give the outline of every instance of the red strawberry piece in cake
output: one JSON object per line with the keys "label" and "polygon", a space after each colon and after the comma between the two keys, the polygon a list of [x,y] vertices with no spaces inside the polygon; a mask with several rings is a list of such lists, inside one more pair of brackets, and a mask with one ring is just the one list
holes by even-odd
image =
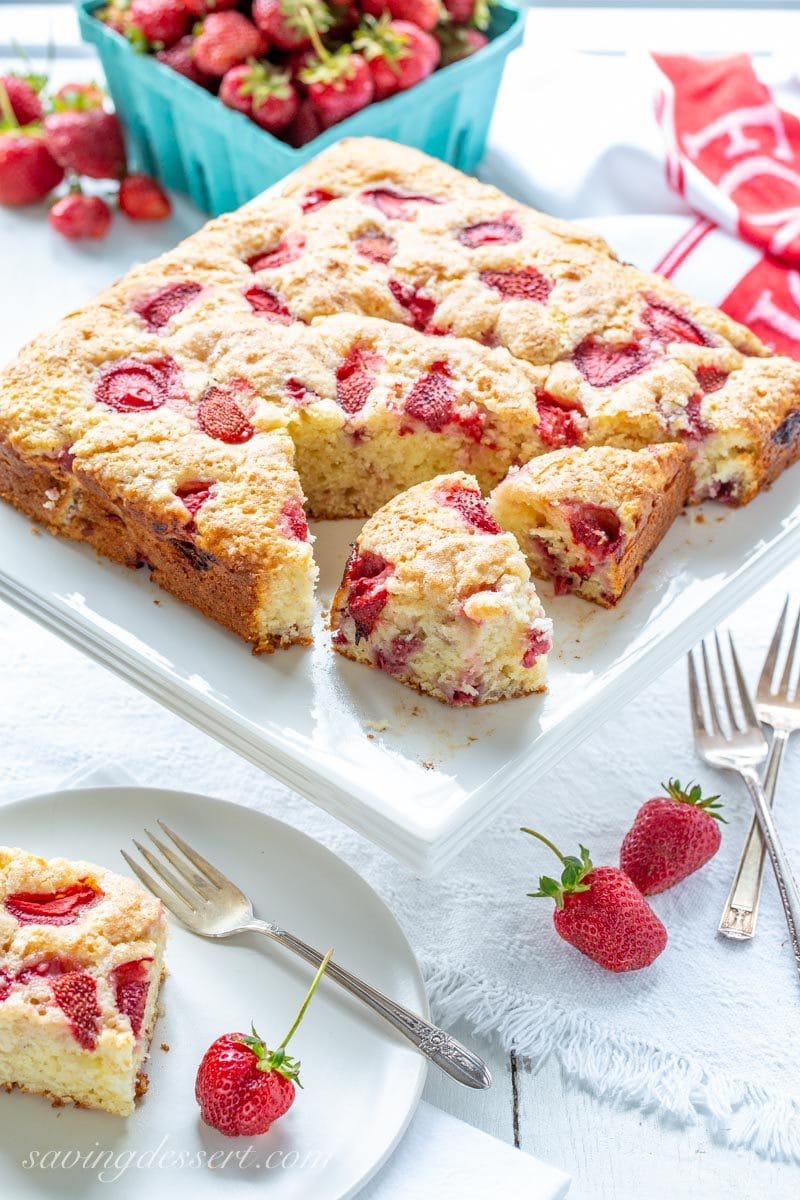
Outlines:
{"label": "red strawberry piece in cake", "polygon": [[711,427],[704,422],[702,416],[702,408],[703,396],[695,394],[688,398],[685,411],[686,425],[685,433],[691,440],[701,440],[706,437],[712,432]]}
{"label": "red strawberry piece in cake", "polygon": [[239,396],[233,386],[227,387],[212,385],[201,396],[197,412],[198,423],[203,432],[209,436],[227,444],[241,444],[250,440],[255,435],[255,430],[241,406]]}
{"label": "red strawberry piece in cake", "polygon": [[124,359],[103,368],[95,386],[95,400],[119,412],[130,413],[155,409],[181,394],[180,371],[174,360],[166,357],[147,360]]}
{"label": "red strawberry piece in cake", "polygon": [[715,339],[701,329],[691,318],[674,307],[655,297],[646,297],[647,304],[643,312],[643,319],[656,338],[664,343],[677,342],[686,342],[698,345],[707,346],[715,344]]}
{"label": "red strawberry piece in cake", "polygon": [[308,540],[309,530],[303,506],[299,500],[294,499],[286,502],[282,508],[279,520],[279,527],[285,535],[299,541],[304,542]]}
{"label": "red strawberry piece in cake", "polygon": [[396,675],[402,673],[415,653],[424,646],[423,639],[417,636],[409,635],[399,635],[392,640],[389,646],[375,651],[375,664],[382,670],[389,674]]}
{"label": "red strawberry piece in cake", "polygon": [[14,980],[4,971],[0,969],[0,1002],[4,1001],[10,993]]}
{"label": "red strawberry piece in cake", "polygon": [[174,316],[188,306],[203,290],[201,284],[191,281],[182,281],[166,286],[134,306],[134,310],[142,319],[150,331],[158,331],[164,328]]}
{"label": "red strawberry piece in cake", "polygon": [[336,399],[341,408],[350,415],[357,413],[364,407],[374,386],[383,361],[380,356],[356,345],[350,351],[346,359],[341,363],[336,372],[337,390]]}
{"label": "red strawberry piece in cake", "polygon": [[554,449],[577,445],[582,441],[583,433],[577,417],[584,415],[584,411],[579,402],[555,397],[541,390],[536,397],[537,409],[539,417],[538,435],[544,444]]}
{"label": "red strawberry piece in cake", "polygon": [[729,376],[729,372],[716,367],[703,365],[696,368],[694,372],[700,387],[704,395],[706,395],[717,391],[724,387]]}
{"label": "red strawberry piece in cake", "polygon": [[494,535],[502,532],[501,527],[492,516],[479,492],[463,487],[451,487],[441,491],[436,495],[439,501],[455,509],[470,526],[481,532]]}
{"label": "red strawberry piece in cake", "polygon": [[254,284],[243,293],[254,312],[268,320],[281,324],[290,324],[296,319],[285,304],[273,290]]}
{"label": "red strawberry piece in cake", "polygon": [[377,187],[362,191],[359,198],[365,203],[370,204],[377,208],[389,219],[411,221],[416,217],[416,209],[419,204],[437,204],[441,202],[437,199],[427,195],[402,191],[387,187]]}
{"label": "red strawberry piece in cake", "polygon": [[500,270],[484,270],[480,272],[480,279],[483,284],[496,291],[506,300],[515,300],[542,303],[547,301],[554,284],[533,266],[516,269]]}
{"label": "red strawberry piece in cake", "polygon": [[149,971],[147,965],[153,961],[150,957],[126,962],[114,967],[111,973],[111,981],[114,992],[117,1009],[129,1019],[134,1036],[138,1037],[141,1031],[149,989]]}
{"label": "red strawberry piece in cake", "polygon": [[385,585],[385,581],[394,569],[382,556],[370,551],[365,551],[360,554],[352,553],[345,572],[345,580],[350,584],[347,605],[347,613],[353,618],[356,629],[356,643],[371,634],[388,600],[388,590]]}
{"label": "red strawberry piece in cake", "polygon": [[502,214],[498,219],[479,222],[463,228],[457,232],[457,238],[461,243],[469,248],[475,248],[486,245],[499,245],[516,243],[522,239],[523,233],[521,226],[512,214]]}
{"label": "red strawberry piece in cake", "polygon": [[336,198],[335,194],[324,188],[317,188],[311,190],[306,193],[301,200],[300,205],[302,212],[306,214],[316,211],[329,203]]}
{"label": "red strawberry piece in cake", "polygon": [[303,252],[305,245],[305,238],[301,233],[290,232],[274,246],[268,250],[260,252],[247,260],[247,264],[253,272],[281,267],[298,259]]}
{"label": "red strawberry piece in cake", "polygon": [[436,301],[422,290],[394,279],[390,279],[388,285],[391,292],[398,304],[407,311],[411,318],[412,327],[421,332],[426,332],[431,323],[436,307]]}
{"label": "red strawberry piece in cake", "polygon": [[73,1036],[83,1049],[91,1050],[95,1048],[100,1025],[101,1013],[97,998],[97,987],[95,979],[84,971],[72,971],[52,979],[50,986],[56,1003],[68,1019]]}
{"label": "red strawberry piece in cake", "polygon": [[567,519],[574,541],[587,549],[593,557],[604,558],[616,552],[620,548],[622,535],[620,519],[612,509],[599,505],[578,501],[564,501],[560,506]]}
{"label": "red strawberry piece in cake", "polygon": [[178,486],[175,493],[191,515],[191,519],[187,523],[189,528],[194,529],[194,518],[200,509],[216,492],[216,484],[212,481],[191,480],[183,483]]}
{"label": "red strawberry piece in cake", "polygon": [[577,348],[574,355],[575,365],[587,381],[596,388],[603,388],[616,385],[650,367],[652,360],[650,353],[639,343],[614,344],[590,338],[582,342]]}
{"label": "red strawberry piece in cake", "polygon": [[314,390],[309,388],[300,380],[294,377],[289,377],[286,381],[285,387],[287,395],[297,407],[302,408],[320,398]]}
{"label": "red strawberry piece in cake", "polygon": [[436,362],[431,365],[430,369],[415,382],[406,397],[403,406],[405,413],[426,425],[433,432],[439,432],[453,419],[457,397],[450,382],[450,370],[445,362]]}
{"label": "red strawberry piece in cake", "polygon": [[800,437],[800,409],[796,409],[789,413],[774,432],[771,437],[772,442],[781,446],[789,446],[794,441]]}
{"label": "red strawberry piece in cake", "polygon": [[549,653],[552,648],[552,638],[548,633],[534,627],[527,632],[527,644],[522,661],[522,665],[527,668],[533,667],[538,658]]}
{"label": "red strawberry piece in cake", "polygon": [[5,897],[4,908],[22,924],[45,924],[62,926],[75,922],[86,908],[98,902],[103,896],[102,890],[89,880],[82,880],[77,883],[51,893],[15,893]]}
{"label": "red strawberry piece in cake", "polygon": [[395,240],[377,229],[373,231],[367,231],[356,238],[354,242],[354,248],[359,255],[379,264],[387,264],[395,254],[397,248]]}

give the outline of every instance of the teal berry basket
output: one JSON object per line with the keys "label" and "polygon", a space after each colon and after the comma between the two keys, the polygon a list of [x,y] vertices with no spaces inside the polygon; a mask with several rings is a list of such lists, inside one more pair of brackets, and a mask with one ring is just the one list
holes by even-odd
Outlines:
{"label": "teal berry basket", "polygon": [[114,104],[124,123],[131,166],[156,176],[167,186],[188,194],[200,209],[216,215],[238,207],[317,155],[322,150],[346,136],[377,136],[416,147],[469,173],[475,169],[484,152],[488,129],[507,56],[522,40],[524,20],[520,11],[508,2],[493,6],[488,45],[470,57],[439,70],[417,86],[367,107],[296,150],[257,126],[244,115],[223,105],[217,98],[148,55],[137,53],[126,40],[93,16],[103,0],[78,0],[80,30],[84,40],[96,46]]}

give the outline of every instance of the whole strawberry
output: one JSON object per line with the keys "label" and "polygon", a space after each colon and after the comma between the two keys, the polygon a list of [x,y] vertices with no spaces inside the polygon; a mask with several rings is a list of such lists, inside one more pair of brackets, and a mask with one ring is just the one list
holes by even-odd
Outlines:
{"label": "whole strawberry", "polygon": [[268,131],[275,133],[287,126],[295,117],[298,107],[298,95],[290,80],[289,72],[267,63],[252,62],[234,67],[222,78],[219,95],[223,103],[245,114]]}
{"label": "whole strawberry", "polygon": [[257,26],[268,38],[270,45],[284,51],[295,51],[308,47],[311,43],[306,22],[306,13],[320,35],[327,33],[334,24],[334,16],[324,0],[253,0],[252,17]]}
{"label": "whole strawberry", "polygon": [[253,1136],[267,1132],[273,1123],[287,1112],[295,1099],[295,1083],[301,1086],[299,1079],[300,1063],[287,1054],[286,1046],[298,1027],[332,955],[332,949],[324,958],[289,1032],[275,1050],[270,1050],[253,1028],[251,1034],[229,1033],[215,1040],[203,1056],[196,1076],[195,1093],[203,1121],[227,1136]]}
{"label": "whole strawberry", "polygon": [[634,970],[650,965],[663,951],[667,942],[666,930],[641,893],[624,871],[610,866],[594,867],[586,847],[580,846],[580,857],[563,855],[545,836],[525,827],[522,832],[532,835],[553,850],[563,865],[560,881],[544,876],[539,879],[539,891],[528,893],[533,897],[549,896],[557,903],[553,918],[556,933],[582,953],[606,969],[615,972]]}
{"label": "whole strawberry", "polygon": [[99,239],[107,235],[113,215],[108,205],[102,198],[77,192],[71,192],[59,200],[49,211],[48,218],[51,225],[56,231],[69,240]]}
{"label": "whole strawberry", "polygon": [[231,9],[237,6],[238,0],[184,0],[185,6],[195,18],[202,19],[211,12],[218,12]]}
{"label": "whole strawberry", "polygon": [[435,35],[440,45],[441,55],[440,66],[444,67],[469,57],[487,45],[488,39],[485,34],[471,27],[444,24],[436,28]]}
{"label": "whole strawberry", "polygon": [[314,51],[314,55],[299,73],[299,79],[306,87],[308,96],[316,110],[323,128],[327,128],[371,103],[374,97],[374,85],[368,64],[360,54],[354,53],[350,45],[345,44],[334,51],[329,51],[323,44],[311,21],[306,20],[307,27]]}
{"label": "whole strawberry", "polygon": [[118,199],[120,208],[129,218],[137,220],[164,220],[171,214],[171,203],[167,194],[153,177],[140,173],[132,173],[121,182]]}
{"label": "whole strawberry", "polygon": [[6,103],[10,109],[14,123],[23,126],[41,121],[43,114],[42,104],[38,92],[41,86],[39,77],[24,77],[13,75],[0,76],[0,87],[6,95],[0,94],[0,123],[10,123]]}
{"label": "whole strawberry", "polygon": [[725,821],[719,811],[719,796],[703,798],[700,786],[696,785],[684,789],[676,778],[663,785],[667,794],[647,801],[639,810],[632,826],[624,838],[620,853],[620,865],[644,895],[658,894],[679,882],[708,862],[718,850],[721,842],[720,822]]}
{"label": "whole strawberry", "polygon": [[141,39],[154,49],[168,48],[185,35],[192,21],[192,15],[182,0],[131,0],[128,16],[128,35],[134,34],[133,40],[137,42]]}
{"label": "whole strawberry", "polygon": [[361,0],[361,8],[365,13],[378,17],[387,12],[392,19],[408,21],[427,31],[433,30],[441,16],[440,0]]}
{"label": "whole strawberry", "polygon": [[155,58],[162,63],[184,77],[208,90],[216,89],[217,81],[213,77],[205,74],[199,69],[193,54],[194,38],[190,35],[186,35],[171,47],[156,52]]}
{"label": "whole strawberry", "polygon": [[52,156],[38,130],[29,127],[25,129],[12,129],[0,133],[0,205],[20,206],[39,202],[65,178],[63,170]]}
{"label": "whole strawberry", "polygon": [[47,115],[44,122],[45,144],[54,158],[64,169],[95,179],[117,179],[124,173],[126,160],[121,124],[116,114],[109,113],[100,107],[82,108],[63,107]]}
{"label": "whole strawberry", "polygon": [[257,27],[241,13],[236,11],[211,12],[203,23],[202,28],[195,40],[193,51],[196,64],[203,73],[212,76],[222,76],[233,67],[252,58],[258,58],[265,54],[268,48],[268,41]]}
{"label": "whole strawberry", "polygon": [[362,53],[368,64],[373,78],[375,100],[380,100],[420,82],[434,71],[440,59],[440,46],[434,37],[409,21],[392,21],[385,15],[378,19],[367,15],[353,39],[353,46]]}

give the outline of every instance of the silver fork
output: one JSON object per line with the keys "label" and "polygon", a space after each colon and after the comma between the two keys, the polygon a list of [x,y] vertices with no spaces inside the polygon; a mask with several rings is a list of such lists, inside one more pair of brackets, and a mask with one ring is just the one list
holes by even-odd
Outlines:
{"label": "silver fork", "polygon": [[756,717],[730,633],[728,638],[733,677],[724,660],[718,636],[715,631],[714,644],[725,712],[723,716],[711,670],[706,642],[701,643],[701,663],[705,686],[705,705],[693,651],[688,657],[690,698],[695,742],[701,756],[710,766],[738,772],[747,786],[768,851],[782,902],[796,966],[800,973],[800,895],[762,787],[757,768],[767,756],[769,746]]}
{"label": "silver fork", "polygon": [[[123,850],[121,854],[133,872],[179,921],[194,933],[211,938],[224,938],[246,931],[261,933],[292,951],[316,968],[322,963],[324,956],[302,940],[273,923],[255,918],[251,901],[238,887],[160,819],[158,824],[175,849],[148,831],[147,835],[168,866],[149,849],[134,839],[135,846],[161,882],[157,882],[143,867]],[[485,1063],[476,1055],[444,1031],[384,995],[331,960],[325,974],[384,1019],[431,1061],[460,1084],[484,1090],[492,1085],[491,1075]]]}
{"label": "silver fork", "polygon": [[[785,638],[789,601],[787,597],[761,672],[756,695],[756,713],[761,724],[772,728],[773,734],[764,774],[764,791],[768,804],[772,806],[784,752],[791,734],[800,729],[800,681],[793,686],[793,679],[800,671],[800,611],[793,629],[781,678],[777,680],[781,645]],[[754,815],[719,926],[719,932],[730,938],[749,939],[755,935],[761,891],[766,849],[757,819]]]}

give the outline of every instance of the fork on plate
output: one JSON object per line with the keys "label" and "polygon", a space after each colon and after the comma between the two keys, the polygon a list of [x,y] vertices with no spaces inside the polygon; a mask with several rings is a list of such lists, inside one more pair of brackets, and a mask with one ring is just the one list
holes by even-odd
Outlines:
{"label": "fork on plate", "polygon": [[[791,735],[800,729],[800,610],[790,636],[780,676],[781,648],[788,630],[787,619],[790,601],[787,597],[766,656],[757,687],[755,710],[761,725],[772,729],[773,734],[764,774],[764,792],[768,803],[772,806],[785,748]],[[758,914],[766,849],[758,821],[754,815],[719,925],[719,932],[730,938],[746,939],[754,937]]]}
{"label": "fork on plate", "polygon": [[[700,653],[690,652],[688,660],[691,712],[696,747],[701,757],[711,766],[737,772],[747,786],[772,865],[781,899],[797,968],[800,973],[800,895],[763,789],[757,767],[767,758],[768,745],[755,713],[738,659],[732,637],[728,634],[730,667],[723,654],[717,632],[701,644]],[[717,682],[713,677],[711,659],[716,659]]]}
{"label": "fork on plate", "polygon": [[[236,885],[180,836],[159,819],[158,825],[172,846],[146,830],[157,854],[134,839],[135,846],[157,877],[158,881],[123,849],[122,856],[137,877],[183,925],[196,934],[210,938],[224,938],[248,931],[261,933],[292,951],[318,969],[325,956],[299,938],[271,922],[255,918],[251,901]],[[491,1086],[491,1074],[483,1061],[446,1032],[386,996],[331,960],[327,966],[326,975],[380,1016],[419,1050],[427,1058],[460,1084],[482,1090]]]}

